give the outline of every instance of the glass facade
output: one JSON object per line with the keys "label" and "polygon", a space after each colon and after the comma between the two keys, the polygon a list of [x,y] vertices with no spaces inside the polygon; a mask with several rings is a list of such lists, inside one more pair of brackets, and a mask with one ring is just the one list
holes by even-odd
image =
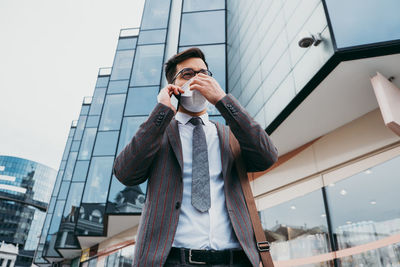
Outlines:
{"label": "glass facade", "polygon": [[39,242],[38,234],[42,231],[46,216],[46,210],[50,208],[49,204],[57,173],[56,171],[46,166],[30,160],[9,156],[0,156],[0,241],[7,243],[18,244],[19,248],[19,252],[16,262],[16,266],[30,266],[33,260],[33,256]]}

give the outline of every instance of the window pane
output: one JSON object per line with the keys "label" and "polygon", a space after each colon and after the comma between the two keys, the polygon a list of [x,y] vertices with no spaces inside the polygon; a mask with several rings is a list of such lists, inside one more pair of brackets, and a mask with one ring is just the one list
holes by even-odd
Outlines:
{"label": "window pane", "polygon": [[96,87],[107,87],[108,82],[109,80],[109,76],[105,76],[103,77],[99,77],[97,78]]}
{"label": "window pane", "polygon": [[120,80],[118,81],[110,81],[107,92],[107,94],[122,93],[126,93],[126,92],[128,88],[129,80]]}
{"label": "window pane", "polygon": [[117,50],[122,50],[135,49],[137,40],[136,36],[135,38],[120,38],[118,42]]}
{"label": "window pane", "polygon": [[194,45],[216,43],[221,43],[225,42],[225,11],[209,11],[211,12],[187,13],[182,15],[182,27],[180,37],[180,45]]}
{"label": "window pane", "polygon": [[92,102],[89,115],[100,115],[103,104],[106,91],[106,88],[96,88],[94,93]]}
{"label": "window pane", "polygon": [[136,132],[141,124],[146,120],[146,117],[125,117],[123,123],[120,136],[118,148],[118,153],[120,153],[123,148],[128,144],[133,137]]}
{"label": "window pane", "polygon": [[113,176],[107,205],[107,213],[140,213],[144,204],[145,200],[145,194],[146,190],[147,182],[140,185],[128,187],[124,186],[115,176]]}
{"label": "window pane", "polygon": [[225,7],[225,0],[184,0],[183,11],[183,12],[196,11],[208,10],[219,9],[224,9]]}
{"label": "window pane", "polygon": [[157,103],[157,97],[159,90],[158,86],[155,87],[138,87],[130,88],[129,90],[127,102],[125,110],[125,116],[130,115],[149,115]]}
{"label": "window pane", "polygon": [[154,0],[150,1],[146,1],[145,4],[143,17],[141,27],[142,30],[145,29],[166,28],[168,23],[168,17],[170,9],[170,0]]}
{"label": "window pane", "polygon": [[66,204],[64,211],[64,217],[67,217],[68,215],[73,216],[75,215],[71,213],[73,209],[74,208],[79,207],[80,202],[82,195],[84,183],[71,183],[70,192],[68,195],[68,196]]}
{"label": "window pane", "polygon": [[89,173],[87,180],[83,197],[82,202],[87,203],[105,203],[106,201],[107,193],[111,176],[112,167],[114,159],[114,157],[93,157],[91,163]]}
{"label": "window pane", "polygon": [[327,224],[322,191],[318,190],[270,208],[260,211],[260,216],[267,239],[271,244],[271,255],[274,261],[285,260],[315,256],[321,254],[330,252],[330,244],[328,234],[328,228]]}
{"label": "window pane", "polygon": [[80,115],[88,115],[88,110],[89,112],[90,105],[83,105],[81,109],[81,111]]}
{"label": "window pane", "polygon": [[57,232],[59,230],[59,226],[61,219],[62,214],[65,202],[65,200],[58,200],[56,204],[56,206],[51,223],[50,227],[49,234],[53,234]]}
{"label": "window pane", "polygon": [[75,181],[85,181],[89,165],[89,161],[79,161],[79,159],[76,163],[72,180]]}
{"label": "window pane", "polygon": [[63,155],[62,160],[66,161],[69,154],[72,143],[72,137],[69,137],[67,140],[67,141],[64,151]]}
{"label": "window pane", "polygon": [[66,169],[65,167],[64,175],[63,179],[66,180],[71,180],[73,171],[77,157],[78,152],[71,152],[69,156],[69,158],[67,162]]}
{"label": "window pane", "polygon": [[78,159],[81,160],[89,160],[92,152],[93,146],[95,140],[96,128],[86,128],[85,131],[79,153]]}
{"label": "window pane", "polygon": [[73,141],[74,140],[81,140],[82,136],[86,121],[87,116],[80,116],[78,122],[75,133]]}
{"label": "window pane", "polygon": [[119,95],[107,95],[105,102],[100,124],[99,130],[119,130],[125,101],[125,97],[124,93]]}
{"label": "window pane", "polygon": [[146,44],[163,43],[165,42],[166,34],[166,29],[161,29],[163,30],[153,30],[141,31],[139,36],[139,40],[138,44]]}
{"label": "window pane", "polygon": [[58,199],[66,199],[66,198],[68,191],[70,182],[68,181],[63,181],[61,184],[60,191],[58,195]]}
{"label": "window pane", "polygon": [[137,52],[133,68],[130,86],[138,86],[155,85],[159,85],[161,76],[163,56],[164,50],[164,45],[148,45],[144,46],[137,46]]}
{"label": "window pane", "polygon": [[[326,2],[336,42],[338,48],[348,47],[353,46],[400,39],[400,18],[399,14],[400,6],[400,1],[396,0],[385,0],[381,1],[373,0],[356,1],[336,0],[327,0]],[[360,9],[362,4],[362,12],[354,12]]]}
{"label": "window pane", "polygon": [[79,150],[80,142],[81,141],[73,141],[72,144],[70,152],[71,151],[77,151]]}
{"label": "window pane", "polygon": [[336,235],[339,249],[342,249],[367,243],[394,235],[400,234],[400,206],[398,205],[400,198],[398,192],[393,188],[400,188],[400,174],[399,170],[400,162],[400,156],[384,163],[331,185],[326,188],[333,230]]}
{"label": "window pane", "polygon": [[94,156],[113,156],[115,153],[118,137],[119,132],[117,131],[109,131],[107,132],[98,132],[96,140],[96,142],[93,153]]}
{"label": "window pane", "polygon": [[87,118],[86,127],[97,127],[100,119],[100,116],[96,115],[97,116],[90,116]]}
{"label": "window pane", "polygon": [[124,50],[122,51],[117,51],[116,55],[115,56],[113,67],[112,69],[111,80],[114,80],[129,79],[131,69],[135,50]]}

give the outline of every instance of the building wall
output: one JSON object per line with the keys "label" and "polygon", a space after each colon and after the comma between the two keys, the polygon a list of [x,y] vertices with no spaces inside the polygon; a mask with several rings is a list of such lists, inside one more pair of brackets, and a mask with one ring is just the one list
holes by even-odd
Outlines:
{"label": "building wall", "polygon": [[[228,91],[234,95],[249,112],[263,127],[267,127],[282,110],[317,72],[333,54],[333,48],[322,1],[318,0],[301,1],[270,0],[266,1],[228,1],[227,31],[228,53]],[[299,35],[304,29],[314,33],[321,32],[323,41],[320,45],[307,48],[298,47]]]}

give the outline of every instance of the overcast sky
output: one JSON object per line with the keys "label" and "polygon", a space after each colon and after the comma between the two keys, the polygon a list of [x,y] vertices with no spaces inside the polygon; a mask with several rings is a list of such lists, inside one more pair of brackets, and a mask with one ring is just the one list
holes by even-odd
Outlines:
{"label": "overcast sky", "polygon": [[111,67],[120,29],[140,26],[144,0],[119,0],[115,1],[103,0],[70,0],[66,1],[50,0],[0,0],[0,7],[0,150],[0,154],[21,157],[41,163],[58,170],[72,120],[78,119],[83,97],[93,95],[98,69],[102,67]]}

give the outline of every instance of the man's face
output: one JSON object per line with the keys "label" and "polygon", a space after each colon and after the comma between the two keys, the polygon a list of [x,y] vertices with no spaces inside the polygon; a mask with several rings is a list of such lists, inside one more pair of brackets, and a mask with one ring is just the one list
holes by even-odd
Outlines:
{"label": "man's face", "polygon": [[[177,64],[176,69],[177,70],[176,73],[179,73],[182,69],[187,68],[191,68],[195,71],[198,71],[202,69],[207,70],[207,67],[204,62],[201,58],[189,58]],[[175,79],[174,84],[178,86],[183,86],[187,81],[179,74],[177,78]]]}

